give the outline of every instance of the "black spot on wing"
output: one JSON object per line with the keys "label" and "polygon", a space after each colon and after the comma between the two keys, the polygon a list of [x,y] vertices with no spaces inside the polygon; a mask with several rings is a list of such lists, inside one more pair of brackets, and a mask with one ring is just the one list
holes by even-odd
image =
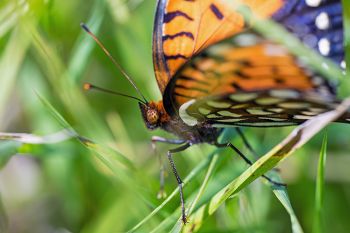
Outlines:
{"label": "black spot on wing", "polygon": [[204,85],[209,85],[207,86],[211,85],[209,83],[202,80],[200,80],[190,77],[182,75],[183,76],[181,76],[177,79],[181,80],[192,81],[197,82]]}
{"label": "black spot on wing", "polygon": [[211,11],[213,12],[217,19],[221,20],[225,17],[224,16],[218,8],[213,4],[211,4],[210,7]]}
{"label": "black spot on wing", "polygon": [[181,32],[177,33],[173,35],[164,35],[162,38],[163,41],[165,41],[169,39],[172,39],[183,36],[187,37],[193,40],[194,40],[194,37],[192,33],[190,32]]}
{"label": "black spot on wing", "polygon": [[209,94],[209,91],[198,87],[193,87],[189,88],[183,85],[177,85],[179,84],[175,85],[175,88],[188,90],[201,92],[204,93]]}
{"label": "black spot on wing", "polygon": [[180,54],[176,54],[174,55],[164,55],[164,57],[166,60],[170,60],[183,59],[190,59],[184,55]]}
{"label": "black spot on wing", "polygon": [[170,22],[177,17],[183,17],[191,21],[193,21],[193,18],[188,15],[185,13],[181,11],[172,11],[174,12],[169,12],[164,15],[164,19],[163,21],[164,23],[168,23]]}

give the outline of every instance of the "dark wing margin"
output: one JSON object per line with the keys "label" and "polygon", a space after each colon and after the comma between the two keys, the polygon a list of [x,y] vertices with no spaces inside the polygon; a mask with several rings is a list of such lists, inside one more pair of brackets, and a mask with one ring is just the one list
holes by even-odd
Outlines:
{"label": "dark wing margin", "polygon": [[158,85],[160,90],[164,90],[167,84],[168,79],[171,77],[167,77],[166,79],[161,79],[160,76],[165,74],[169,76],[170,76],[168,69],[166,63],[164,55],[162,39],[163,33],[162,26],[163,28],[165,9],[166,11],[166,5],[168,0],[158,0],[156,6],[156,12],[154,21],[153,34],[153,41],[152,45],[153,55],[153,63],[155,75],[156,76]]}

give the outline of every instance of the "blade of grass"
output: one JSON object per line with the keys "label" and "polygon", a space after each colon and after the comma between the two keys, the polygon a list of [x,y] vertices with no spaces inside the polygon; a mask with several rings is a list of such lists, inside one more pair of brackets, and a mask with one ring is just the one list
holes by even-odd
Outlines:
{"label": "blade of grass", "polygon": [[[1,79],[0,92],[0,116],[1,122],[4,122],[3,117],[6,105],[8,101],[17,77],[20,67],[25,56],[28,48],[30,44],[30,39],[22,34],[18,26],[12,32],[9,41],[6,46],[6,47],[1,55],[0,62],[0,75]],[[3,124],[0,128],[4,128]]]}
{"label": "blade of grass", "polygon": [[127,7],[127,2],[120,0],[107,0],[107,1],[109,5],[109,9],[115,21],[119,23],[124,23],[128,21],[130,17],[130,11],[128,5]]}
{"label": "blade of grass", "polygon": [[209,165],[209,167],[206,174],[202,184],[200,187],[198,192],[195,198],[192,202],[188,210],[187,216],[189,216],[189,224],[184,225],[181,220],[181,217],[179,217],[177,222],[174,226],[170,232],[175,233],[179,233],[183,230],[185,231],[183,232],[188,232],[193,231],[194,227],[199,228],[200,228],[202,222],[201,215],[197,215],[191,216],[191,215],[199,200],[203,195],[208,185],[209,180],[213,174],[215,168],[217,164],[219,154],[215,154],[212,159]]}
{"label": "blade of grass", "polygon": [[[83,73],[91,53],[96,44],[94,40],[87,36],[85,31],[81,29],[81,33],[72,51],[72,55],[70,61],[68,65],[68,71],[70,80],[77,84],[81,81],[82,73]],[[105,15],[106,4],[105,1],[95,1],[95,2],[92,8],[93,10],[89,19],[86,23],[91,29],[97,35],[100,28]]]}
{"label": "blade of grass", "polygon": [[[136,225],[127,232],[129,233],[134,232],[140,228],[156,214],[168,203],[177,195],[179,191],[177,187],[162,203]],[[204,160],[193,169],[191,171],[183,181],[183,187],[184,187],[195,177],[210,164],[212,160],[216,154],[218,150],[216,150],[213,152]]]}
{"label": "blade of grass", "polygon": [[[125,172],[133,168],[132,162],[128,160],[125,156],[118,152],[109,148],[106,146],[102,146],[80,136],[58,112],[45,98],[37,94],[39,98],[43,104],[53,116],[64,128],[69,129],[75,134],[77,139],[85,146],[89,149],[95,152],[99,155],[99,159],[109,168],[110,168],[112,172],[120,178],[122,169]],[[125,179],[128,180],[131,178],[125,174]]]}
{"label": "blade of grass", "polygon": [[327,154],[327,134],[325,134],[322,145],[319,158],[318,167],[316,186],[315,201],[315,206],[314,223],[313,232],[316,233],[322,233],[323,231],[322,220],[323,198],[324,200],[325,180],[324,182],[325,176],[325,170]]}
{"label": "blade of grass", "polygon": [[5,35],[8,31],[15,27],[18,22],[18,18],[26,12],[28,7],[28,3],[23,0],[19,0],[21,1],[9,1],[9,2],[6,6],[1,8],[0,11],[0,38]]}
{"label": "blade of grass", "polygon": [[286,188],[284,187],[273,186],[273,192],[280,202],[284,207],[288,213],[290,217],[291,222],[292,230],[293,233],[302,233],[303,231],[298,219],[294,211],[289,198]]}
{"label": "blade of grass", "polygon": [[[212,160],[213,160],[217,153],[219,153],[220,149],[216,149],[211,153],[203,160],[193,169],[191,171],[183,181],[183,187],[185,187],[187,183],[188,183],[207,167],[208,167]],[[176,188],[161,204],[148,215],[144,218],[137,224],[128,231],[126,232],[130,233],[135,232],[140,228],[147,222],[156,214],[168,203],[173,199],[177,193],[178,195],[178,188]],[[228,138],[232,138],[232,137],[234,130],[230,129],[226,129],[223,134],[220,140],[225,142]]]}
{"label": "blade of grass", "polygon": [[71,130],[62,130],[60,131],[52,134],[41,136],[25,133],[6,133],[0,132],[0,140],[9,140],[30,144],[49,144],[58,143],[67,140],[71,138],[76,137],[75,133],[70,131]]}
{"label": "blade of grass", "polygon": [[60,58],[55,47],[48,42],[39,32],[37,28],[31,22],[30,18],[24,23],[26,31],[25,32],[31,36],[38,61],[42,68],[45,72],[48,79],[53,88],[53,94],[58,96],[59,99],[66,109],[85,130],[87,135],[95,140],[99,139],[101,141],[108,141],[112,140],[109,132],[105,124],[102,123],[100,118],[96,116],[89,106],[84,95],[82,93],[82,88],[78,88],[68,80],[67,74],[69,74],[65,68],[64,63]]}
{"label": "blade of grass", "polygon": [[17,153],[18,149],[21,145],[21,143],[12,141],[3,141],[1,142],[0,143],[0,168],[4,167],[7,163],[11,157]]}

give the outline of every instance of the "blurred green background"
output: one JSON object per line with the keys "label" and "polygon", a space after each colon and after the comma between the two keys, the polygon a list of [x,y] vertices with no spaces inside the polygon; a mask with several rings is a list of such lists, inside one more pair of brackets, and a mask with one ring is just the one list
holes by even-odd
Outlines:
{"label": "blurred green background", "polygon": [[[151,148],[150,139],[152,135],[169,136],[160,131],[150,132],[145,128],[136,102],[120,97],[82,90],[83,82],[90,82],[113,90],[136,95],[134,90],[96,44],[80,27],[80,22],[85,22],[133,78],[148,98],[157,100],[161,98],[154,76],[151,54],[152,31],[155,1],[131,0],[82,1],[26,0],[2,0],[0,4],[0,131],[50,135],[70,126],[80,135],[98,144],[84,144],[75,139],[52,144],[32,144],[9,141],[0,141],[0,232],[42,233],[95,232],[108,233],[129,231],[163,201],[156,198],[159,187],[159,160]],[[280,165],[280,173],[288,188],[291,203],[305,232],[311,232],[315,215],[315,188],[318,158],[324,134],[328,132],[328,153],[325,178],[324,199],[322,207],[323,232],[350,232],[350,172],[349,139],[350,127],[334,123]],[[207,217],[198,232],[292,232],[288,214],[266,184],[259,179],[228,201],[212,216]],[[247,168],[246,164],[229,151],[222,151],[219,163],[204,194],[204,201]],[[135,232],[168,232],[179,217],[179,198],[176,194],[173,199],[148,221]],[[245,129],[245,134],[259,155],[266,152],[288,135],[292,128],[274,129]],[[209,146],[200,144],[174,157],[182,178],[188,174],[215,149]],[[186,200],[195,194],[203,181],[205,173],[201,170],[185,188]],[[175,179],[167,165],[166,190],[169,195],[176,186]],[[232,142],[250,156],[239,138],[233,133]],[[45,102],[49,102],[67,122],[60,120]],[[160,145],[157,152],[164,155],[169,146]]]}

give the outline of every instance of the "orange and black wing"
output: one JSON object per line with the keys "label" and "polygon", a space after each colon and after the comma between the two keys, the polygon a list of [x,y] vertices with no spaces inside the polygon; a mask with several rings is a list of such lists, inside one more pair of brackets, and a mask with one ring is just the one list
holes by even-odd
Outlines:
{"label": "orange and black wing", "polygon": [[[239,33],[245,28],[244,18],[236,9],[238,1],[228,0],[159,0],[157,6],[157,11],[155,19],[153,41],[153,60],[155,73],[159,88],[163,94],[166,87],[170,80],[181,67],[196,54],[197,54],[210,45]],[[284,7],[285,0],[242,0],[240,2],[246,5],[257,15],[265,18],[271,16]]]}
{"label": "orange and black wing", "polygon": [[157,11],[155,19],[153,41],[153,59],[156,78],[161,92],[164,93],[166,87],[170,80],[174,75],[187,61],[207,47],[219,41],[232,36],[242,31],[249,23],[245,22],[243,17],[237,10],[237,4],[244,4],[257,16],[263,18],[270,18],[280,23],[308,46],[317,51],[324,56],[328,57],[345,68],[343,41],[343,28],[342,5],[341,0],[326,0],[318,1],[296,0],[243,0],[239,1],[229,0],[158,0]]}
{"label": "orange and black wing", "polygon": [[[235,38],[237,43],[227,42],[218,44],[211,47],[183,67],[169,83],[163,100],[167,111],[171,115],[179,115],[188,125],[211,125],[217,127],[224,127],[228,125],[243,126],[282,126],[298,124],[316,115],[334,108],[337,102],[332,85],[320,76],[301,66],[299,61],[282,47],[264,40],[251,34],[245,34]],[[252,43],[248,46],[237,45],[248,41]]]}

